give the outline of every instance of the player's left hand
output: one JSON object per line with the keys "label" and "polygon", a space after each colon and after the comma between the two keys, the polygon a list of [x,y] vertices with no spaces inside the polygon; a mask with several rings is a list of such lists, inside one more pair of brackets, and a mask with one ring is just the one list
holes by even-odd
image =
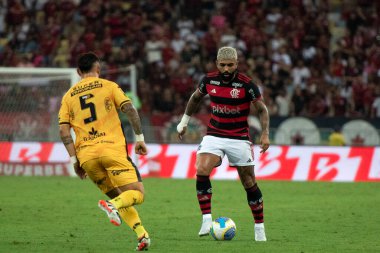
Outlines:
{"label": "player's left hand", "polygon": [[146,155],[147,153],[147,148],[144,141],[137,141],[135,144],[135,153],[141,155]]}
{"label": "player's left hand", "polygon": [[262,133],[260,139],[260,146],[261,150],[260,153],[264,153],[269,147],[270,143],[269,136],[270,135],[266,133]]}

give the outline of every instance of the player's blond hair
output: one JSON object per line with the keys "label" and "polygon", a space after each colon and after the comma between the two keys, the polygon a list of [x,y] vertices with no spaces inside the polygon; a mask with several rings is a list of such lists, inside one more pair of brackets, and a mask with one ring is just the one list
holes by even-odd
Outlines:
{"label": "player's blond hair", "polygon": [[217,60],[229,60],[234,59],[232,60],[237,60],[237,52],[235,48],[231,47],[221,47],[218,51],[217,56]]}

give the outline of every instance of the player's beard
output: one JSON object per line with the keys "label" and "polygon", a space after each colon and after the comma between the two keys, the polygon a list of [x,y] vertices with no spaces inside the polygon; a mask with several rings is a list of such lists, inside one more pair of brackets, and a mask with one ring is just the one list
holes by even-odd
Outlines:
{"label": "player's beard", "polygon": [[228,72],[228,71],[221,73],[222,78],[223,82],[227,83],[231,81],[234,77],[236,72],[236,70],[231,73]]}

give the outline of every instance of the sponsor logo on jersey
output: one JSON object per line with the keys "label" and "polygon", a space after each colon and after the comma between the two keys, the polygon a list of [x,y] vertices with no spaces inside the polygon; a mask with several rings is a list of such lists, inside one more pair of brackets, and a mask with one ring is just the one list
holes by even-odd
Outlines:
{"label": "sponsor logo on jersey", "polygon": [[253,89],[249,89],[248,93],[249,92],[251,94],[252,98],[256,98],[255,94],[254,93]]}
{"label": "sponsor logo on jersey", "polygon": [[221,84],[219,83],[221,82],[212,80],[211,79],[210,84],[219,85]]}
{"label": "sponsor logo on jersey", "polygon": [[117,176],[124,172],[128,172],[130,170],[128,169],[124,169],[120,170],[113,170],[110,172],[114,175],[112,176]]}
{"label": "sponsor logo on jersey", "polygon": [[100,137],[106,136],[106,133],[104,132],[100,133],[92,127],[91,131],[87,132],[89,133],[89,136],[85,137],[83,137],[83,140],[86,141],[93,140]]}
{"label": "sponsor logo on jersey", "polygon": [[93,81],[95,82],[87,83],[89,84],[79,85],[74,87],[72,93],[71,91],[71,96],[73,96],[83,92],[97,88],[101,88],[103,84],[98,81]]}
{"label": "sponsor logo on jersey", "polygon": [[232,98],[238,98],[239,96],[240,90],[239,90],[235,88],[231,90],[230,94]]}
{"label": "sponsor logo on jersey", "polygon": [[215,91],[217,90],[213,89],[212,88],[211,93],[215,93],[214,94],[217,92]]}
{"label": "sponsor logo on jersey", "polygon": [[226,106],[221,107],[223,106],[215,105],[217,106],[212,106],[212,109],[213,113],[226,114],[240,114],[240,107],[238,107],[231,109]]}
{"label": "sponsor logo on jersey", "polygon": [[243,84],[241,83],[234,82],[233,81],[232,86],[236,88],[239,87],[243,87]]}

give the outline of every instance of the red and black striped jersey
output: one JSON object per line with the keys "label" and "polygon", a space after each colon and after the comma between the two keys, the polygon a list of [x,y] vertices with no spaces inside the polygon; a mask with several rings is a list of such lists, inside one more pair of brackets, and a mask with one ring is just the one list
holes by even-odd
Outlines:
{"label": "red and black striped jersey", "polygon": [[234,78],[228,83],[223,83],[220,73],[218,71],[207,73],[202,79],[198,86],[199,91],[210,96],[211,115],[207,130],[207,135],[227,138],[249,140],[249,128],[247,120],[250,110],[250,104],[255,102],[259,99],[261,99],[261,94],[258,87],[251,78],[241,73],[237,72]]}

